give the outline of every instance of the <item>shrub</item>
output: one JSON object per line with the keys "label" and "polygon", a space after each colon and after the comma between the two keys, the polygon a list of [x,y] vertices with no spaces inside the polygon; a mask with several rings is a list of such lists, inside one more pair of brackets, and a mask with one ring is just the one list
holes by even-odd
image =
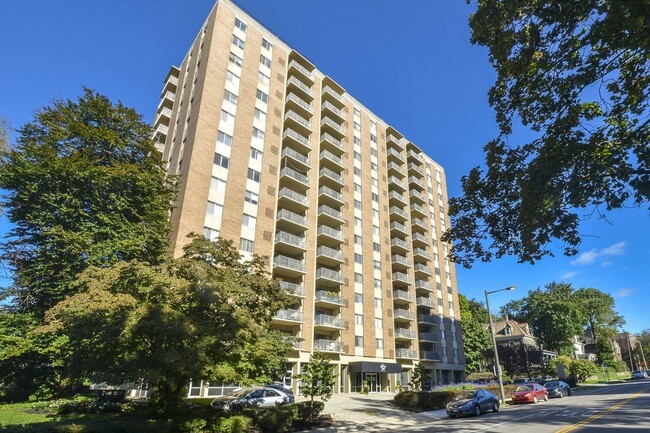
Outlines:
{"label": "shrub", "polygon": [[257,426],[261,428],[263,432],[276,433],[285,432],[290,429],[298,418],[299,411],[297,405],[292,404],[265,409],[258,422]]}
{"label": "shrub", "polygon": [[298,418],[304,421],[314,419],[320,415],[324,409],[325,405],[322,401],[314,401],[313,403],[307,402],[303,402],[296,404],[298,411]]}
{"label": "shrub", "polygon": [[181,427],[181,431],[185,433],[203,433],[207,425],[207,420],[200,418],[195,418],[185,422]]}
{"label": "shrub", "polygon": [[249,431],[253,424],[253,420],[249,417],[241,415],[230,416],[232,417],[223,418],[219,419],[215,424],[213,430],[214,433],[244,433]]}
{"label": "shrub", "polygon": [[398,407],[413,412],[418,412],[440,408],[444,408],[449,401],[458,393],[454,391],[421,392],[409,391],[408,391],[397,394],[394,398],[394,404]]}

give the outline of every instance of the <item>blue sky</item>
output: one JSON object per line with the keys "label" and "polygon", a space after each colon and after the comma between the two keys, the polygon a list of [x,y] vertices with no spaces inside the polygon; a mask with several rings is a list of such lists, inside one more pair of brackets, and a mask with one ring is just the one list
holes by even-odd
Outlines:
{"label": "blue sky", "polygon": [[[460,195],[460,177],[483,162],[482,146],[497,134],[493,110],[488,106],[487,92],[495,77],[484,48],[470,45],[467,19],[475,6],[459,1],[297,0],[241,0],[237,3],[343,86],[353,96],[427,152],[446,169],[450,197]],[[84,85],[138,110],[148,122],[153,118],[163,80],[170,65],[179,64],[212,7],[213,0],[176,1],[168,0],[68,0],[56,2],[41,0],[22,0],[3,3],[3,24],[0,28],[0,113],[16,128],[31,120],[34,110],[48,104],[55,97],[76,98]],[[618,310],[627,320],[626,330],[637,333],[650,326],[646,315],[649,289],[650,234],[647,209],[625,209],[608,214],[608,221],[592,218],[580,227],[584,236],[578,257],[562,257],[562,245],[556,245],[557,258],[546,258],[533,266],[516,263],[512,257],[475,265],[471,270],[457,268],[459,289],[466,296],[483,300],[483,291],[515,285],[518,290],[490,295],[492,309],[552,281],[564,281],[578,287],[594,287],[614,295]],[[8,230],[3,222],[0,232]]]}

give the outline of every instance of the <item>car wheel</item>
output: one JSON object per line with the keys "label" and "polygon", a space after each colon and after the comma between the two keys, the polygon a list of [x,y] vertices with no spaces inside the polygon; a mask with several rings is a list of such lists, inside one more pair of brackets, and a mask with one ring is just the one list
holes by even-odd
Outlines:
{"label": "car wheel", "polygon": [[452,418],[456,418],[456,415],[451,415],[450,413],[449,417]]}
{"label": "car wheel", "polygon": [[545,393],[544,396],[544,401],[548,401],[548,394]]}
{"label": "car wheel", "polygon": [[480,405],[477,404],[475,407],[475,414],[476,416],[480,416],[481,414],[481,410]]}
{"label": "car wheel", "polygon": [[560,392],[559,398],[563,398],[564,396],[564,392],[562,389]]}
{"label": "car wheel", "polygon": [[495,412],[495,413],[499,411],[499,402],[497,401],[495,401],[493,405],[493,412]]}
{"label": "car wheel", "polygon": [[533,403],[538,403],[538,399],[537,396],[534,396],[533,399]]}

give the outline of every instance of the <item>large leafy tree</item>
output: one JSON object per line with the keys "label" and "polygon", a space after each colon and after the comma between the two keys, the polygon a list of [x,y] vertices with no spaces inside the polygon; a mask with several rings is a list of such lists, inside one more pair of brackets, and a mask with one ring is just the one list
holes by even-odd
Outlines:
{"label": "large leafy tree", "polygon": [[286,304],[286,296],[277,283],[269,279],[263,258],[255,257],[249,261],[242,261],[231,241],[221,240],[212,242],[195,235],[180,259],[172,259],[160,267],[138,262],[121,262],[111,267],[86,269],[78,280],[80,292],[60,302],[47,312],[44,331],[65,335],[70,339],[72,351],[68,367],[73,376],[116,384],[142,379],[154,388],[160,408],[166,413],[174,412],[190,379],[227,380],[237,379],[246,382],[271,380],[271,370],[281,367],[291,342],[269,327],[273,315]]}
{"label": "large leafy tree", "polygon": [[463,337],[463,347],[465,355],[466,373],[469,374],[482,371],[486,365],[486,359],[491,358],[493,349],[491,338],[484,326],[488,321],[487,312],[484,306],[475,300],[469,300],[463,295],[459,293],[459,304]]}
{"label": "large leafy tree", "polygon": [[580,288],[573,293],[579,305],[588,330],[592,333],[594,339],[598,341],[600,337],[607,339],[614,338],[619,328],[626,324],[624,319],[615,309],[615,303],[614,299],[611,295],[594,288]]}
{"label": "large leafy tree", "polygon": [[[516,255],[519,261],[532,263],[553,252],[549,245],[556,240],[562,241],[566,255],[576,254],[581,238],[578,227],[582,217],[601,216],[607,211],[624,206],[646,204],[650,198],[650,34],[650,4],[645,0],[517,1],[504,0],[478,0],[478,8],[470,19],[473,43],[487,47],[498,78],[489,93],[490,104],[495,108],[500,135],[485,146],[487,169],[476,167],[462,179],[463,197],[450,200],[450,213],[454,222],[444,239],[455,240],[454,260],[468,267],[478,259],[486,261],[505,255]],[[513,145],[517,138],[512,136],[515,127],[531,130],[532,140],[522,145]]]}
{"label": "large leafy tree", "polygon": [[83,95],[76,100],[57,100],[37,113],[33,121],[18,130],[17,144],[3,151],[0,161],[0,186],[3,190],[2,205],[13,227],[3,248],[2,258],[11,266],[15,277],[12,287],[0,290],[0,296],[11,300],[16,309],[41,317],[47,309],[75,292],[74,281],[77,275],[89,267],[108,267],[120,261],[138,260],[156,265],[167,249],[169,228],[168,215],[175,191],[173,182],[167,176],[151,139],[151,129],[135,111],[85,88]]}

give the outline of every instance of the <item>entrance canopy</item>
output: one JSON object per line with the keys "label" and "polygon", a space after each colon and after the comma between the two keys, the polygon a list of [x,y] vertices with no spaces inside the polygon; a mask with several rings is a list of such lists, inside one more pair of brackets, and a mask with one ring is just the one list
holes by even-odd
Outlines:
{"label": "entrance canopy", "polygon": [[396,373],[402,373],[402,366],[397,363],[389,363],[375,362],[361,361],[359,362],[349,362],[349,372],[353,373],[356,372]]}

